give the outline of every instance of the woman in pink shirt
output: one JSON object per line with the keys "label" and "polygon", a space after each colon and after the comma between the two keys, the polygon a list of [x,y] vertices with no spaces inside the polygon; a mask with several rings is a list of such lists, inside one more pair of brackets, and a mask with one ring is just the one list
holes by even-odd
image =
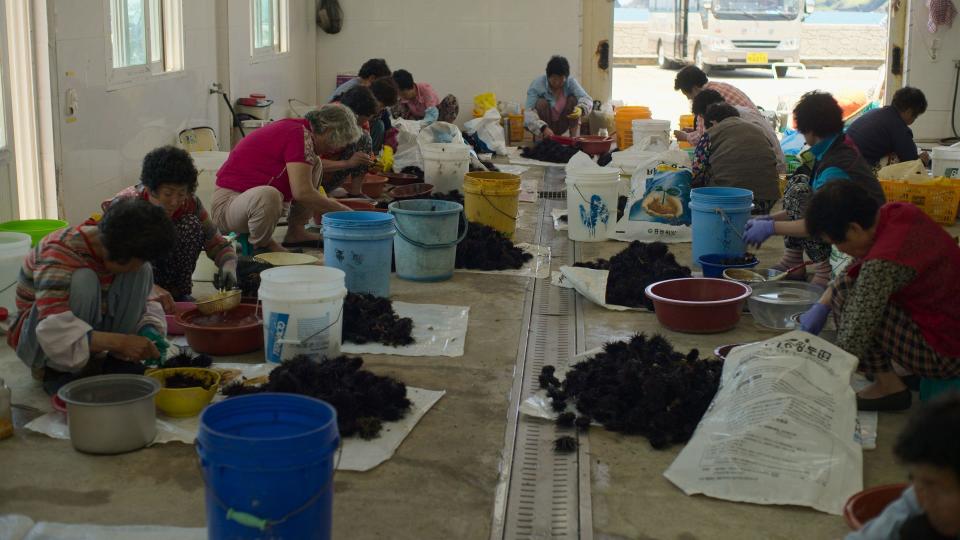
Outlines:
{"label": "woman in pink shirt", "polygon": [[402,69],[394,72],[393,78],[399,89],[400,100],[397,106],[401,118],[412,120],[432,119],[450,123],[454,123],[459,113],[458,101],[454,95],[448,95],[441,101],[438,95],[429,83],[415,82],[411,73]]}
{"label": "woman in pink shirt", "polygon": [[[311,214],[350,210],[349,208],[328,197],[320,185],[322,166],[318,155],[336,152],[359,139],[361,134],[355,114],[341,104],[328,104],[302,118],[285,119],[270,123],[247,136],[232,150],[227,160],[219,170],[212,202],[212,212],[215,222],[221,231],[248,233],[250,243],[262,251],[281,251],[297,247],[320,247],[320,237],[307,232],[305,227]],[[286,203],[291,203],[288,219],[288,226],[282,245],[273,240],[273,234]]]}

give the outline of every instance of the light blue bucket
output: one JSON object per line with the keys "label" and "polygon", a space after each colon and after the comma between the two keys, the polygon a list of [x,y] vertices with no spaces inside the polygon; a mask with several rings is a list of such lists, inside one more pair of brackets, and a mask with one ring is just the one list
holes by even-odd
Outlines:
{"label": "light blue bucket", "polygon": [[[394,245],[397,277],[414,281],[441,281],[451,278],[454,271],[457,245],[465,237],[468,226],[462,205],[454,202],[429,199],[415,199],[394,202],[389,205],[389,212],[395,216],[397,235],[394,239]],[[457,233],[462,226],[462,233]]]}
{"label": "light blue bucket", "polygon": [[693,264],[699,267],[699,256],[710,254],[719,254],[742,255],[747,250],[742,236],[752,208],[753,192],[746,189],[722,187],[708,187],[691,189],[691,201],[689,206],[692,212],[692,256]]}
{"label": "light blue bucket", "polygon": [[345,211],[324,214],[322,220],[322,230],[324,241],[324,265],[342,270],[346,275],[346,289],[354,293],[367,293],[382,297],[390,297],[390,278],[393,238],[396,230],[394,217],[388,213],[360,211]]}

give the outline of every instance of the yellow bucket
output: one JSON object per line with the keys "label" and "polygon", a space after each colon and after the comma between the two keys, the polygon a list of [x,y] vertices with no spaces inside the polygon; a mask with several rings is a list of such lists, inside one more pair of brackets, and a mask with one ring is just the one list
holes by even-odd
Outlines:
{"label": "yellow bucket", "polygon": [[468,221],[479,223],[489,226],[511,237],[515,232],[520,190],[520,176],[513,174],[494,172],[470,172],[465,175],[464,188],[465,197],[464,206],[465,213]]}

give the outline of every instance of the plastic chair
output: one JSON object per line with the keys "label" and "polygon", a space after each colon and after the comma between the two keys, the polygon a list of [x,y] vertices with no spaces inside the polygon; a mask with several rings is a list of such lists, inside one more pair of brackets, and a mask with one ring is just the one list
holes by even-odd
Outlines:
{"label": "plastic chair", "polygon": [[178,136],[178,140],[181,146],[189,152],[208,151],[218,151],[219,148],[215,132],[212,127],[197,127],[182,130]]}

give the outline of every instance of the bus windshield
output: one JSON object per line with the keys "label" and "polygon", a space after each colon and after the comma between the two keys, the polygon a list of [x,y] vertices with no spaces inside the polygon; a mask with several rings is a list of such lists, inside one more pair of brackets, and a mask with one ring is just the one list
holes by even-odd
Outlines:
{"label": "bus windshield", "polygon": [[766,20],[793,20],[799,15],[800,7],[800,0],[716,0],[714,12],[717,19]]}

